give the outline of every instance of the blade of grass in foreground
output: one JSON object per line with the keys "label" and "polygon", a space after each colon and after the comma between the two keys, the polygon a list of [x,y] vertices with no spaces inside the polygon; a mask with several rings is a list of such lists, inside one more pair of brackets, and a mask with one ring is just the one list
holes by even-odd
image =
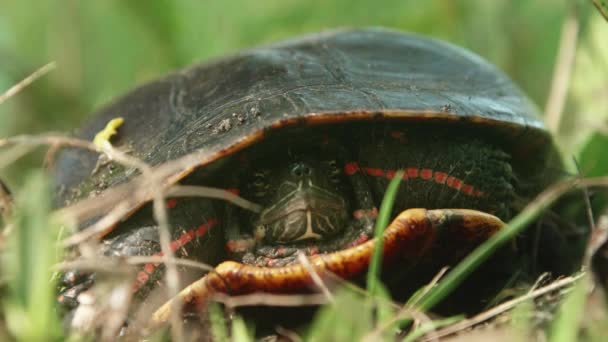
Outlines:
{"label": "blade of grass in foreground", "polygon": [[597,9],[604,18],[604,19],[608,21],[608,4],[606,1],[598,0],[593,0],[593,3]]}
{"label": "blade of grass in foreground", "polygon": [[554,342],[561,342],[574,341],[578,340],[578,334],[581,321],[584,317],[584,313],[587,296],[587,290],[589,287],[589,274],[585,274],[578,282],[562,303],[556,318],[551,327],[551,332],[549,341]]}
{"label": "blade of grass in foreground", "polygon": [[2,253],[1,258],[4,274],[9,280],[9,296],[3,298],[2,303],[4,309],[9,330],[20,341],[41,340],[56,340],[60,338],[62,330],[56,312],[54,294],[54,284],[51,280],[52,274],[51,268],[59,257],[56,248],[57,235],[59,231],[58,224],[53,224],[50,215],[51,208],[50,201],[50,186],[41,172],[36,172],[27,177],[25,185],[17,199],[14,221],[15,228],[8,240],[6,248]]}
{"label": "blade of grass in foreground", "polygon": [[527,207],[509,222],[507,226],[498,232],[491,238],[478,247],[464,259],[453,268],[445,277],[418,302],[417,308],[424,311],[430,309],[444,299],[472,273],[476,269],[486,260],[499,248],[512,239],[521,232],[564,193],[572,188],[578,180],[574,179],[559,183],[542,193]]}
{"label": "blade of grass in foreground", "polygon": [[367,276],[367,288],[371,295],[376,295],[380,287],[379,280],[380,269],[382,261],[383,243],[383,233],[386,227],[388,226],[395,198],[403,175],[403,171],[397,171],[388,186],[388,187],[383,199],[375,226],[375,230],[374,235],[376,247],[373,252]]}
{"label": "blade of grass in foreground", "polygon": [[224,318],[224,314],[222,310],[218,304],[213,302],[208,305],[210,323],[211,329],[211,334],[216,341],[225,341],[229,338],[226,330],[226,323]]}

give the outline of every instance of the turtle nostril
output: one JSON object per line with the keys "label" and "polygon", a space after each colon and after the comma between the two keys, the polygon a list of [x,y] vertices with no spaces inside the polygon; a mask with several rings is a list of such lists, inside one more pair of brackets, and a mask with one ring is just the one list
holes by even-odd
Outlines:
{"label": "turtle nostril", "polygon": [[305,164],[301,163],[297,163],[292,167],[291,172],[292,175],[297,177],[301,177],[308,176],[312,175],[312,168]]}

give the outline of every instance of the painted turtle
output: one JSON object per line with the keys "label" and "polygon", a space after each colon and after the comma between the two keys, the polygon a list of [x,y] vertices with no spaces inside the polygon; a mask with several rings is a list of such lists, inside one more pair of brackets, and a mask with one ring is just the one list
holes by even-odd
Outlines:
{"label": "painted turtle", "polygon": [[[200,198],[171,198],[166,201],[173,238],[170,246],[178,256],[216,264],[223,260],[234,260],[260,270],[293,268],[298,250],[308,255],[326,256],[341,250],[362,246],[371,236],[377,211],[387,185],[397,170],[404,170],[403,181],[395,201],[394,215],[409,208],[439,209],[432,214],[439,222],[452,212],[464,229],[450,231],[425,230],[424,236],[436,235],[427,249],[421,239],[396,254],[432,260],[438,264],[452,263],[495,230],[495,225],[486,233],[463,234],[470,227],[465,218],[488,213],[506,221],[549,183],[557,179],[560,167],[549,135],[538,116],[536,108],[505,75],[476,55],[452,45],[416,35],[381,29],[360,29],[315,34],[243,52],[177,72],[136,89],[99,112],[92,122],[84,127],[80,136],[90,140],[109,120],[120,116],[126,120],[112,144],[153,166],[180,158],[180,168],[166,172],[161,180],[166,188],[176,183],[222,187],[262,206],[261,212],[248,211],[220,200]],[[62,152],[56,164],[59,201],[70,203],[133,179],[137,171],[112,163],[99,164],[97,154],[75,149]],[[157,227],[151,213],[151,206],[140,201],[132,206],[139,209],[104,237],[105,255],[158,255],[160,251]],[[158,283],[163,266],[150,263],[137,270],[136,293],[143,298]],[[70,288],[77,277],[70,273],[63,285]],[[75,287],[64,292],[64,299],[75,296]],[[289,278],[281,285],[284,291],[291,287]],[[451,211],[443,208],[463,208],[477,211]],[[356,261],[341,258],[345,268]],[[481,226],[492,226],[483,217]]]}

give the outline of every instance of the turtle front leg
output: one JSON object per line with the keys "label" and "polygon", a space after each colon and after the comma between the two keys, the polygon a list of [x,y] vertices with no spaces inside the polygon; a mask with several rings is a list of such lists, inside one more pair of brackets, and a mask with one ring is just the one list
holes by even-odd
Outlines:
{"label": "turtle front leg", "polygon": [[374,201],[370,185],[368,183],[359,171],[358,163],[346,162],[343,167],[345,175],[348,176],[354,193],[354,209],[352,214],[354,219],[353,227],[360,232],[360,237],[350,245],[354,246],[360,241],[368,239],[373,235],[376,219],[378,214],[378,210]]}
{"label": "turtle front leg", "polygon": [[[456,238],[460,241],[466,242],[463,247],[469,251],[487,239],[504,226],[503,222],[495,216],[480,211],[464,209],[439,209],[435,210],[417,209],[408,209],[400,214],[387,228],[384,233],[384,263],[399,261],[413,263],[431,252],[439,240]],[[184,289],[177,297],[166,303],[153,314],[151,323],[153,327],[166,323],[170,315],[173,301],[178,301],[189,306],[202,307],[214,293],[224,293],[232,295],[245,294],[256,292],[283,293],[294,293],[308,291],[313,285],[313,280],[306,267],[299,263],[281,267],[259,267],[228,261],[217,266],[214,271]],[[308,260],[317,273],[331,272],[345,279],[353,278],[366,270],[377,242],[373,239],[357,246],[332,253],[312,256]],[[453,248],[459,257],[463,248]]]}
{"label": "turtle front leg", "polygon": [[[189,259],[214,265],[218,263],[223,254],[222,248],[223,242],[222,225],[217,216],[211,201],[203,201],[199,199],[182,198],[167,200],[171,235],[170,248],[174,253],[176,257]],[[118,258],[127,258],[133,256],[146,256],[161,257],[163,254],[161,250],[158,228],[152,214],[151,205],[147,205],[115,229],[112,236],[100,243],[99,257]],[[58,301],[67,311],[75,309],[78,305],[78,297],[81,293],[89,290],[100,278],[98,272],[88,272],[76,270],[72,270],[64,273],[59,282],[58,294]],[[146,298],[149,292],[156,288],[163,276],[165,268],[162,263],[151,262],[140,266],[133,266],[133,272],[134,276],[132,288],[134,296],[142,300]],[[189,277],[193,270],[180,268],[180,275],[187,275],[189,281],[196,278]]]}

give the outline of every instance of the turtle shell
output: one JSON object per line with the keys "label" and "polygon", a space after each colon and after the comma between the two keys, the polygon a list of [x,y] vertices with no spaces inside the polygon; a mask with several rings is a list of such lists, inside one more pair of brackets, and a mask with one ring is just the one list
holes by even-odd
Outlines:
{"label": "turtle shell", "polygon": [[[349,183],[343,197],[355,224],[365,227],[365,238],[369,238],[372,227],[369,218],[377,214],[376,207],[394,171],[408,166],[400,158],[407,155],[415,161],[429,161],[426,155],[436,152],[432,165],[418,164],[406,174],[413,180],[397,194],[395,211],[410,208],[466,208],[482,210],[507,220],[513,212],[500,216],[501,205],[510,206],[522,195],[530,197],[556,178],[549,166],[555,149],[534,105],[504,74],[475,54],[447,43],[411,34],[376,28],[369,28],[316,34],[246,51],[182,70],[139,87],[103,109],[81,130],[80,137],[89,141],[114,118],[121,117],[125,120],[111,143],[117,148],[156,167],[154,185],[169,187],[178,182],[195,182],[201,174],[202,184],[229,188],[224,179],[216,183],[217,178],[241,177],[238,186],[252,184],[246,164],[234,165],[254,155],[267,154],[279,164],[283,162],[269,148],[291,138],[295,131],[300,140],[319,138],[328,131],[358,153],[341,166]],[[152,186],[142,186],[137,171],[112,163],[99,166],[99,154],[79,149],[66,149],[58,157],[54,167],[59,205],[69,204],[116,185],[126,195],[136,189],[139,196],[128,205],[132,216],[118,225],[108,220],[98,221],[119,228],[104,236],[108,247],[103,253],[118,255],[160,255],[159,239],[150,205],[143,205],[153,197]],[[268,266],[290,253],[289,248],[299,243],[294,239],[284,239],[280,230],[273,242],[286,243],[278,249],[271,241],[256,250],[255,259],[240,258],[241,231],[232,235],[234,219],[249,220],[243,214],[215,201],[195,198],[178,205],[167,200],[172,233],[171,247],[177,255],[213,264],[225,259],[226,252],[249,264]],[[433,247],[432,266],[465,252],[466,237],[445,240]],[[310,249],[320,253],[329,252],[360,243],[359,229],[350,229]],[[147,264],[138,272],[136,289],[145,297],[161,274],[156,264]],[[417,151],[418,144],[400,145],[401,135],[392,129],[407,129],[426,148]],[[483,175],[488,190],[466,184],[467,176]],[[89,224],[102,211],[79,219]],[[510,277],[510,266],[494,268]],[[459,148],[470,141],[475,142],[467,152]],[[362,177],[381,175],[368,182],[361,181]],[[309,228],[313,219],[309,209],[307,220]],[[426,182],[432,185],[417,187],[416,182]],[[461,174],[451,173],[459,164]],[[328,226],[340,227],[327,219]],[[114,200],[104,209],[111,210]]]}
{"label": "turtle shell", "polygon": [[[551,139],[530,100],[501,72],[477,55],[450,44],[412,34],[376,28],[343,30],[310,35],[276,44],[253,49],[179,71],[140,87],[103,109],[82,130],[80,136],[89,140],[113,118],[122,116],[125,120],[113,145],[152,165],[159,165],[169,160],[182,159],[177,168],[169,170],[164,174],[166,185],[176,182],[193,170],[264,139],[269,133],[287,127],[361,121],[391,121],[440,122],[459,127],[475,128],[513,156],[515,165],[523,165],[530,161],[543,161],[552,150]],[[60,154],[56,164],[56,182],[62,189],[60,200],[68,203],[85,196],[93,189],[98,190],[125,182],[136,173],[132,170],[104,168],[93,173],[99,156],[88,151],[71,149]]]}

